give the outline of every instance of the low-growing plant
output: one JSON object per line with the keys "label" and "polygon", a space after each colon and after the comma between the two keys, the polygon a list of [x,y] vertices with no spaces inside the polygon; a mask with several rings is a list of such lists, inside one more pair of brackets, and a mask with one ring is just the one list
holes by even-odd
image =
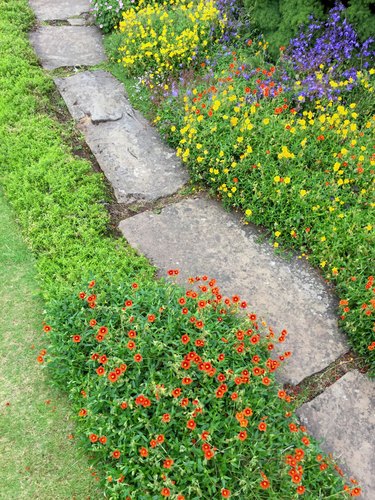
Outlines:
{"label": "low-growing plant", "polygon": [[[244,223],[251,222],[265,226],[272,232],[275,248],[286,245],[297,250],[314,265],[319,266],[326,278],[337,284],[341,299],[351,302],[341,316],[354,348],[374,363],[372,344],[374,340],[372,302],[365,287],[371,274],[374,258],[374,229],[371,216],[374,207],[373,190],[374,158],[372,148],[374,120],[358,112],[356,102],[345,105],[328,101],[316,101],[314,109],[306,110],[298,109],[273,79],[274,67],[262,71],[259,67],[250,80],[242,74],[246,71],[235,58],[225,74],[193,89],[191,96],[185,96],[183,125],[178,129],[172,123],[169,107],[165,118],[170,124],[169,134],[180,138],[177,153],[188,166],[195,180],[204,181],[219,194],[225,205],[240,208],[244,215]],[[359,74],[364,86],[371,93],[373,75],[372,71]],[[163,123],[163,106],[158,119]],[[260,87],[264,97],[254,99],[259,93]],[[213,141],[212,137],[220,137],[220,141]]]}
{"label": "low-growing plant", "polygon": [[135,0],[90,0],[91,7],[90,10],[93,15],[95,19],[96,24],[102,29],[104,33],[108,33],[112,31],[118,24],[122,18],[122,12],[127,9],[133,4],[135,3]]}
{"label": "low-growing plant", "polygon": [[210,46],[222,32],[223,21],[219,19],[219,13],[214,0],[191,2],[187,0],[176,0],[172,2],[156,2],[146,5],[141,1],[139,5],[124,12],[122,20],[119,24],[119,32],[123,34],[116,57],[130,75],[142,75],[147,72],[151,77],[163,75],[167,73],[178,73],[182,68],[200,63],[210,54]]}
{"label": "low-growing plant", "polygon": [[[39,362],[46,365],[59,384],[68,388],[76,411],[82,442],[87,446],[97,465],[99,477],[108,490],[109,497],[145,499],[167,497],[178,499],[217,498],[261,499],[265,498],[292,499],[305,493],[310,498],[344,497],[342,471],[318,451],[316,446],[292,415],[289,396],[275,385],[274,373],[290,353],[275,354],[276,344],[285,341],[287,331],[275,332],[257,319],[256,314],[238,315],[248,305],[236,295],[230,298],[223,297],[214,279],[203,276],[190,279],[190,289],[186,291],[173,283],[154,282],[142,287],[136,282],[114,287],[93,282],[76,294],[53,304],[49,311],[53,320],[44,327],[48,344],[47,351],[38,357]],[[361,489],[345,487],[357,495]],[[178,270],[169,270],[168,275],[178,275]]]}

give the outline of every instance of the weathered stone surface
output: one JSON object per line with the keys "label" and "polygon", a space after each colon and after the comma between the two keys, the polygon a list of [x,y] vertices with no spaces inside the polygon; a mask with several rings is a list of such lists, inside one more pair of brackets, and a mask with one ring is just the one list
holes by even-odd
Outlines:
{"label": "weathered stone surface", "polygon": [[81,73],[65,79],[56,79],[56,83],[74,118],[79,121],[79,127],[84,134],[87,143],[96,157],[102,169],[113,187],[117,200],[122,203],[149,202],[174,193],[188,181],[188,174],[181,165],[173,150],[163,144],[157,132],[138,112],[133,109],[126,98],[122,85],[109,74],[102,71]]}
{"label": "weathered stone surface", "polygon": [[105,53],[102,44],[102,36],[100,30],[95,27],[65,26],[43,26],[29,35],[32,44],[41,62],[42,66],[46,69],[55,69],[60,67],[84,65],[95,65],[106,60]]}
{"label": "weathered stone surface", "polygon": [[361,498],[375,500],[375,381],[372,381],[358,371],[353,371],[346,374],[312,401],[303,405],[297,411],[298,416],[315,438],[323,440],[322,448],[327,452],[332,452],[346,473],[355,477],[359,482],[364,494]]}
{"label": "weathered stone surface", "polygon": [[252,309],[278,331],[286,327],[289,333],[287,340],[281,347],[294,352],[279,376],[282,380],[295,383],[325,367],[348,349],[344,336],[338,330],[334,299],[330,294],[319,274],[306,263],[296,259],[288,262],[275,255],[271,246],[267,243],[260,244],[256,242],[259,232],[248,226],[241,225],[237,216],[228,213],[216,202],[204,199],[190,199],[164,208],[160,214],[144,212],[121,222],[119,227],[130,244],[148,257],[162,271],[177,267],[181,270],[180,277],[184,284],[186,277],[205,274],[217,279],[224,293],[230,295],[237,293],[246,300]]}
{"label": "weathered stone surface", "polygon": [[71,26],[85,26],[87,23],[86,19],[79,17],[75,18],[70,18],[67,20]]}
{"label": "weathered stone surface", "polygon": [[47,21],[50,20],[65,20],[69,17],[77,16],[90,10],[90,0],[29,0],[30,6],[34,11],[38,19]]}
{"label": "weathered stone surface", "polygon": [[94,124],[106,121],[115,121],[120,119],[124,113],[132,113],[132,109],[125,97],[123,85],[111,75],[104,71],[99,70],[93,72],[85,71],[66,78],[57,78],[54,80],[73,118],[77,121],[89,116]]}

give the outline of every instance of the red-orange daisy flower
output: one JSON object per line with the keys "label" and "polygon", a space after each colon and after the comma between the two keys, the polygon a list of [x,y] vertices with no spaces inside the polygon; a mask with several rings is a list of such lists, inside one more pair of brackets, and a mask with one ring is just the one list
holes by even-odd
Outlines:
{"label": "red-orange daisy flower", "polygon": [[165,459],[163,463],[163,467],[168,469],[171,468],[174,463],[174,460],[170,458],[166,458],[168,459]]}
{"label": "red-orange daisy flower", "polygon": [[193,419],[189,419],[187,423],[187,428],[192,430],[196,428],[196,423]]}

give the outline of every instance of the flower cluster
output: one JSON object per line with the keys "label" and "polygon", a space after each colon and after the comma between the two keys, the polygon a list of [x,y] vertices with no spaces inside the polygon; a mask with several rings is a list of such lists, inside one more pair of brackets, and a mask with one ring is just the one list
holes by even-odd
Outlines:
{"label": "flower cluster", "polygon": [[[307,435],[307,430],[293,418],[288,393],[276,387],[274,373],[292,353],[281,348],[288,332],[276,332],[252,312],[246,314],[247,303],[238,296],[224,297],[214,279],[203,276],[190,279],[190,287],[186,292],[174,284],[153,283],[146,288],[136,285],[98,291],[94,309],[82,297],[86,292],[55,306],[51,313],[55,320],[48,332],[49,346],[46,365],[53,368],[54,376],[69,389],[77,411],[78,429],[100,469],[96,474],[108,488],[110,498],[141,498],[159,496],[187,499],[199,498],[262,497],[264,491],[270,489],[280,497],[294,498],[305,493],[314,496],[316,492],[329,496],[343,491],[343,484],[327,457],[323,470],[317,460],[317,448]],[[78,344],[71,341],[72,331],[79,332],[81,340]],[[141,355],[139,360],[134,359],[134,349]],[[99,342],[97,336],[103,332],[106,336]]]}
{"label": "flower cluster", "polygon": [[104,33],[108,33],[118,24],[121,19],[122,15],[122,11],[134,4],[136,0],[90,0],[91,7],[90,10],[93,15],[98,26],[102,29]]}
{"label": "flower cluster", "polygon": [[223,22],[219,20],[219,13],[214,0],[193,2],[186,0],[174,0],[167,3],[161,3],[155,2],[145,6],[141,0],[138,6],[127,10],[122,14],[123,18],[118,27],[119,31],[124,34],[121,45],[118,49],[118,62],[122,64],[130,74],[143,74],[147,72],[156,75],[177,72],[182,68],[192,65],[199,60],[204,60],[208,54],[211,41],[215,38],[215,33],[219,37],[222,30]]}
{"label": "flower cluster", "polygon": [[284,72],[283,79],[284,86],[292,85],[298,96],[309,99],[322,98],[336,99],[341,93],[351,91],[358,83],[357,70],[369,68],[369,59],[375,54],[371,48],[375,39],[370,38],[360,45],[355,31],[342,14],[345,9],[341,3],[337,3],[329,12],[328,17],[324,22],[315,20],[311,17],[311,23],[295,38],[291,40],[287,49],[284,54],[285,70],[288,66],[292,69],[291,76]]}
{"label": "flower cluster", "polygon": [[[374,230],[370,215],[373,210],[373,180],[375,160],[372,148],[372,141],[375,119],[367,116],[367,111],[355,102],[345,104],[340,101],[316,100],[313,107],[302,110],[273,78],[274,68],[258,69],[251,80],[243,75],[244,71],[235,56],[225,72],[215,81],[192,89],[191,95],[184,98],[184,116],[179,128],[173,125],[175,136],[180,138],[177,153],[189,167],[195,179],[207,181],[220,195],[225,204],[241,208],[245,216],[244,222],[252,222],[273,228],[274,248],[287,244],[301,251],[301,255],[322,269],[327,278],[337,283],[341,294],[355,297],[357,288],[362,286],[362,278],[355,282],[350,279],[361,268],[370,274],[374,239]],[[368,346],[374,336],[372,314],[362,315],[361,308],[364,299],[359,296],[352,303],[357,323],[355,331],[367,331],[367,336],[353,334],[352,342],[360,352],[368,355]],[[372,94],[374,69],[356,73],[365,93]],[[259,94],[259,88],[263,93],[262,98],[253,98]],[[262,76],[267,79],[268,85],[262,84]],[[214,136],[220,137],[221,141],[211,141]],[[353,252],[353,238],[358,243]]]}

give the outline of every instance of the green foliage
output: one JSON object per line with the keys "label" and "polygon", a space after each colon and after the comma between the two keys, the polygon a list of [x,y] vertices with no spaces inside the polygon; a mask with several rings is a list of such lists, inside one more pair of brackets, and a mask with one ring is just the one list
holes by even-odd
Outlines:
{"label": "green foliage", "polygon": [[[360,40],[363,41],[369,38],[374,36],[375,28],[375,19],[374,4],[373,0],[349,0],[348,7],[346,11],[346,15],[350,23],[355,27],[356,31],[359,36]],[[370,9],[371,5],[373,10]]]}
{"label": "green foliage", "polygon": [[130,7],[135,2],[130,0],[91,0],[91,11],[95,18],[96,24],[102,29],[104,33],[108,33],[112,31],[118,24],[122,18],[122,12]]}
{"label": "green foliage", "polygon": [[44,497],[59,500],[75,497],[80,498],[102,498],[102,493],[88,471],[89,464],[81,449],[73,439],[68,439],[68,435],[76,433],[71,418],[71,407],[60,391],[51,388],[35,362],[36,355],[42,348],[42,339],[36,333],[40,327],[43,304],[38,295],[37,277],[32,256],[21,238],[20,231],[0,189],[0,308],[7,313],[0,316],[0,347],[2,354],[2,371],[0,389],[0,399],[2,403],[0,424],[1,446],[0,462],[1,476],[1,498],[38,498],[42,491]]}
{"label": "green foliage", "polygon": [[109,234],[109,215],[103,203],[109,199],[102,181],[102,175],[93,173],[87,161],[75,158],[62,142],[63,127],[43,113],[42,109],[50,109],[49,102],[53,85],[52,79],[43,73],[27,40],[26,30],[30,28],[32,18],[28,9],[25,13],[24,2],[17,2],[19,10],[15,10],[14,3],[1,2],[1,28],[0,41],[2,49],[0,68],[0,181],[8,198],[16,212],[27,242],[37,256],[37,263],[45,296],[51,296],[95,271],[97,276],[105,274],[109,268],[117,269],[116,279],[121,280],[141,272],[146,278],[152,275],[152,268],[121,240],[115,240]]}
{"label": "green foliage", "polygon": [[279,358],[273,353],[275,343],[285,341],[286,332],[263,331],[254,313],[245,318],[238,315],[239,310],[247,305],[237,296],[225,300],[214,281],[205,276],[189,280],[192,288],[186,292],[178,286],[159,281],[140,286],[136,283],[117,286],[93,282],[49,306],[52,322],[46,326],[47,354],[39,359],[63,387],[68,387],[76,413],[82,441],[97,462],[98,476],[113,499],[148,499],[163,496],[190,499],[203,498],[218,499],[229,494],[242,499],[295,499],[303,492],[319,500],[331,496],[344,497],[342,480],[334,472],[334,464],[326,457],[319,464],[318,450],[292,416],[288,396],[275,387],[274,372],[289,353]]}

